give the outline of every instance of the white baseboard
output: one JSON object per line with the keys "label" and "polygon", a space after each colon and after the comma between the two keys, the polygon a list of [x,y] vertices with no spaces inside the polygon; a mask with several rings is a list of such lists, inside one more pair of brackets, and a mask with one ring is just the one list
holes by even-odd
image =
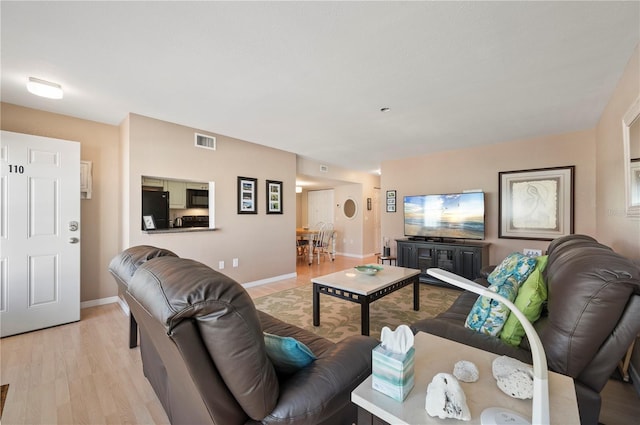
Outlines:
{"label": "white baseboard", "polygon": [[295,278],[297,275],[297,273],[289,273],[291,274],[287,274],[274,277],[245,283],[242,284],[243,287],[248,288],[262,285],[279,281],[281,280]]}
{"label": "white baseboard", "polygon": [[110,297],[93,300],[82,302],[80,304],[80,308],[82,309],[96,306],[109,304],[113,303],[118,302],[119,297],[117,296],[112,296],[114,297]]}
{"label": "white baseboard", "polygon": [[123,312],[126,316],[129,316],[130,312],[128,305],[124,299],[118,296],[118,300],[117,301]]}
{"label": "white baseboard", "polygon": [[[368,257],[370,255],[355,254],[339,252],[336,252],[336,255],[338,255],[351,258],[358,258],[360,259]],[[373,255],[372,253],[371,255]]]}
{"label": "white baseboard", "polygon": [[[102,305],[114,303],[118,303],[125,315],[129,316],[129,308],[125,301],[118,296],[114,296],[105,298],[81,302],[81,309]],[[298,275],[295,272],[293,273],[287,274],[259,280],[245,283],[241,285],[246,288],[253,287],[275,282],[282,280],[294,278]]]}

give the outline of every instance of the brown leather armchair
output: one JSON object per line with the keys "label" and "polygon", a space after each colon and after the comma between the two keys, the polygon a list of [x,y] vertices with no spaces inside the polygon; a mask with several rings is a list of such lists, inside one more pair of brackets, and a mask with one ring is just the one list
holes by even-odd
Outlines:
{"label": "brown leather armchair", "polygon": [[[581,425],[598,424],[601,402],[600,393],[630,345],[640,331],[640,268],[632,262],[586,235],[570,235],[553,240],[548,247],[549,258],[544,273],[548,287],[548,302],[542,317],[534,325],[544,346],[549,369],[574,378],[581,421]],[[464,327],[464,322],[478,295],[464,291],[450,308],[435,318],[418,321],[411,326],[414,332],[423,331],[502,355],[506,355],[531,363],[531,356],[526,337],[518,348],[508,345],[498,338],[478,333]],[[487,284],[484,279],[478,279],[479,283]]]}
{"label": "brown leather armchair", "polygon": [[[196,261],[169,256],[154,257],[140,264],[129,279],[132,258],[126,250],[112,261],[110,271],[119,279],[128,283],[125,298],[140,327],[140,346],[144,372],[173,424],[350,424],[356,420],[357,410],[350,400],[350,392],[370,374],[372,349],[379,343],[374,338],[359,336],[348,337],[337,344],[257,310],[244,288],[232,279]],[[295,338],[309,347],[318,360],[290,375],[278,374],[266,353],[263,332]]]}
{"label": "brown leather armchair", "polygon": [[[123,298],[128,288],[128,284],[136,270],[147,261],[156,257],[169,256],[177,257],[176,254],[168,250],[147,245],[141,245],[128,249],[119,255],[113,258],[109,265],[109,269],[118,284],[119,293]],[[138,344],[137,338],[138,332],[137,323],[133,314],[129,311],[130,325],[129,348],[135,348]]]}

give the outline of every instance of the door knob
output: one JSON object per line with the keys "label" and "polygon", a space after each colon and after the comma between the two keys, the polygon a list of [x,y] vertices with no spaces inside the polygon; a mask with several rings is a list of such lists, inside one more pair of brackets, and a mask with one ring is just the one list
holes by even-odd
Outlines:
{"label": "door knob", "polygon": [[75,237],[71,237],[70,239],[69,237],[69,243],[74,244],[78,243],[79,242],[79,238]]}

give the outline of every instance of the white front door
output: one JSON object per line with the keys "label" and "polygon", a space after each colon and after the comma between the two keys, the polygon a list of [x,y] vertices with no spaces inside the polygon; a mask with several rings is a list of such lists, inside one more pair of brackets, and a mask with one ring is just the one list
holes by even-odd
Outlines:
{"label": "white front door", "polygon": [[329,189],[327,190],[323,190],[309,191],[307,197],[308,211],[307,224],[312,227],[318,222],[329,223],[334,223],[334,189]]}
{"label": "white front door", "polygon": [[1,135],[0,156],[2,167],[0,190],[0,335],[2,337],[79,320],[80,312],[80,143],[3,131]]}

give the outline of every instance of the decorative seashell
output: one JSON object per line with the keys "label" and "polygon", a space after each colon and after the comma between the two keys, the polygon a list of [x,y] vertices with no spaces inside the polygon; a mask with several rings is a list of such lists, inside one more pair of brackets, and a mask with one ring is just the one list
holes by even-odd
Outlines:
{"label": "decorative seashell", "polygon": [[472,418],[466,402],[466,397],[458,381],[453,375],[446,373],[437,373],[428,386],[425,404],[425,408],[428,414],[433,417],[438,417],[442,419],[451,418],[468,421]]}
{"label": "decorative seashell", "polygon": [[506,394],[512,397],[520,399],[531,399],[533,395],[533,370],[531,366],[516,359],[505,356],[502,356],[495,359],[492,365],[492,373],[497,382],[497,386]]}
{"label": "decorative seashell", "polygon": [[470,383],[478,381],[479,377],[479,372],[477,367],[474,363],[465,360],[461,360],[454,365],[453,374],[459,381]]}

